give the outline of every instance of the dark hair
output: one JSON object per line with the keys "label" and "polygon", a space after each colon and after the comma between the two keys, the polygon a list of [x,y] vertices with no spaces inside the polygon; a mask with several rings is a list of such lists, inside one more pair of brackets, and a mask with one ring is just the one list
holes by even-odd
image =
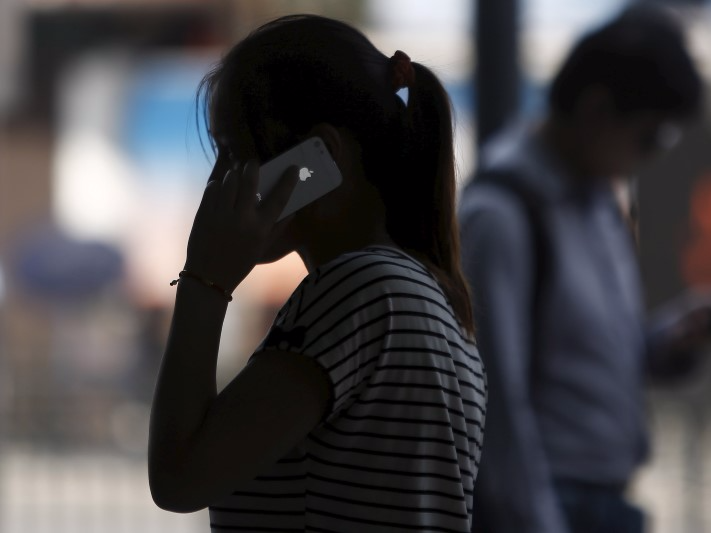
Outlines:
{"label": "dark hair", "polygon": [[[294,144],[315,125],[322,122],[347,128],[360,144],[365,175],[378,191],[385,205],[387,231],[397,244],[426,263],[436,276],[463,327],[473,333],[470,292],[459,263],[459,240],[455,208],[456,194],[451,103],[443,86],[429,69],[413,61],[415,80],[408,89],[407,105],[396,93],[391,84],[391,62],[360,31],[340,21],[313,15],[291,15],[265,24],[233,47],[222,60],[203,80],[198,95],[204,98],[210,136],[219,149],[231,149],[239,158],[254,157],[265,160]],[[233,145],[251,141],[255,146]]]}
{"label": "dark hair", "polygon": [[649,6],[635,6],[624,11],[613,20],[586,35],[576,44],[552,82],[549,97],[552,110],[568,116],[574,108],[582,92],[589,87],[597,85],[604,87],[610,92],[616,111],[621,115],[652,111],[658,111],[678,117],[688,116],[697,111],[701,104],[702,82],[687,49],[682,28],[662,9]]}

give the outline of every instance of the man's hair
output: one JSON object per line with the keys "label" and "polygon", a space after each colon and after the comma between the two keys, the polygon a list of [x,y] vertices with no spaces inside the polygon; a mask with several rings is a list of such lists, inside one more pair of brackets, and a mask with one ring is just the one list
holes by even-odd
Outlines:
{"label": "man's hair", "polygon": [[633,7],[624,11],[613,20],[586,35],[575,45],[552,82],[549,95],[549,102],[553,111],[566,115],[571,114],[583,92],[590,87],[598,86],[608,90],[617,112],[622,115],[644,112],[660,112],[679,117],[689,116],[700,110],[702,95],[702,81],[687,48],[683,31],[674,18],[661,8]]}

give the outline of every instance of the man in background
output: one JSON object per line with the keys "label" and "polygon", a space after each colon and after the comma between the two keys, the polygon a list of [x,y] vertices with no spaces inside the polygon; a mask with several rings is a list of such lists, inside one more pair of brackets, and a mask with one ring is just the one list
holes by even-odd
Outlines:
{"label": "man in background", "polygon": [[648,452],[643,392],[645,374],[668,375],[689,369],[709,328],[708,304],[687,303],[655,321],[646,319],[634,241],[612,188],[619,176],[632,176],[640,165],[668,147],[682,129],[685,121],[700,114],[703,84],[687,50],[681,29],[660,11],[633,9],[583,37],[569,54],[550,86],[548,111],[540,122],[508,128],[484,147],[476,175],[463,191],[459,213],[462,235],[463,263],[473,289],[478,343],[488,371],[489,399],[481,467],[475,490],[474,530],[489,533],[634,533],[644,531],[643,513],[625,499],[625,489]]}

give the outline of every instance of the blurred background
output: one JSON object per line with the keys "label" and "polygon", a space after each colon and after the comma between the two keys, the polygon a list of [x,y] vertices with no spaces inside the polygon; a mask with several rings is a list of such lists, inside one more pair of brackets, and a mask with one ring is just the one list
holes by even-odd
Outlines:
{"label": "blurred background", "polygon": [[[145,457],[150,400],[170,317],[174,291],[168,284],[182,267],[189,229],[214,158],[200,129],[195,94],[200,79],[231,44],[260,23],[287,13],[310,12],[345,19],[360,28],[389,56],[398,48],[436,71],[446,85],[455,106],[458,177],[463,184],[475,166],[478,143],[507,120],[540,112],[547,83],[573,40],[629,3],[621,0],[0,0],[0,533],[198,532],[208,530],[207,514],[173,515],[154,507],[148,490]],[[634,219],[639,221],[640,251],[649,307],[661,304],[686,287],[711,284],[711,136],[705,119],[671,152],[644,171],[636,186],[621,189]],[[655,453],[635,484],[634,497],[650,512],[653,533],[699,533],[711,529],[711,458],[711,432],[707,407],[711,398],[711,365],[706,365],[691,378],[664,388],[650,388],[649,399]],[[228,313],[219,361],[219,379],[223,385],[242,366],[284,300],[306,272],[296,255],[256,269],[241,287]],[[685,24],[694,55],[707,81],[711,70],[711,1],[668,1]]]}

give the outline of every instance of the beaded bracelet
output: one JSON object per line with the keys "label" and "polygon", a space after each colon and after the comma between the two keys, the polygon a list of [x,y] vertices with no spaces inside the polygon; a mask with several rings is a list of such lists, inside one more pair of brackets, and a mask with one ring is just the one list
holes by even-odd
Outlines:
{"label": "beaded bracelet", "polygon": [[180,280],[180,278],[189,277],[198,281],[204,285],[211,288],[215,290],[225,297],[229,303],[233,300],[233,298],[230,292],[224,289],[212,281],[202,277],[190,271],[186,270],[182,270],[179,274],[179,278],[170,282],[170,286],[176,285]]}

